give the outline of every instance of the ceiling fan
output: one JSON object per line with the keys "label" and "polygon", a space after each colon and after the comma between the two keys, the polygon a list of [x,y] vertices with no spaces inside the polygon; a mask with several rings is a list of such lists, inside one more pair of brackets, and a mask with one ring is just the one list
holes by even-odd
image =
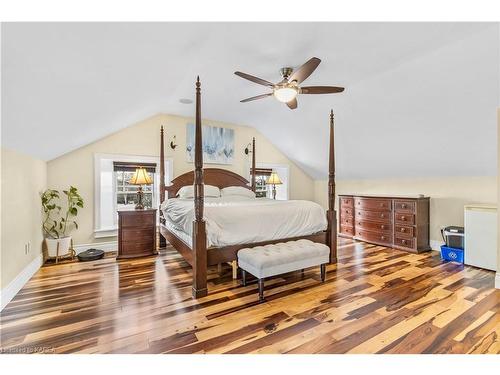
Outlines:
{"label": "ceiling fan", "polygon": [[299,85],[311,75],[321,62],[319,58],[313,57],[296,70],[290,67],[281,68],[280,71],[283,80],[275,84],[265,80],[242,72],[237,71],[233,73],[240,77],[261,85],[267,86],[273,90],[272,92],[244,99],[239,102],[243,103],[268,97],[273,96],[279,101],[287,104],[290,109],[297,109],[297,94],[322,94],[339,93],[344,91],[344,87],[324,86],[316,86],[300,87]]}

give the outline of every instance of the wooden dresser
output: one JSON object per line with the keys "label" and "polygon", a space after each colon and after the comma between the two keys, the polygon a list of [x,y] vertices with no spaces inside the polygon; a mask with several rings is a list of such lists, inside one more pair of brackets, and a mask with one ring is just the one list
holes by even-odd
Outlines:
{"label": "wooden dresser", "polygon": [[144,209],[142,210],[122,210],[118,211],[119,220],[118,233],[118,259],[125,258],[129,258],[152,255],[156,254],[156,209]]}
{"label": "wooden dresser", "polygon": [[401,197],[383,196],[349,195],[339,195],[339,235],[346,237],[417,253],[430,250],[429,241],[429,197],[411,197],[407,196]]}

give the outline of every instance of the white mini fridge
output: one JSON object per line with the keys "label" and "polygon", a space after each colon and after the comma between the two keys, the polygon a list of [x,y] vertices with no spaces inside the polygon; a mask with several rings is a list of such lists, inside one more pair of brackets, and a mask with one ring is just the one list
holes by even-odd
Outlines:
{"label": "white mini fridge", "polygon": [[464,208],[465,247],[464,252],[465,256],[464,263],[473,266],[490,270],[496,270],[497,264],[497,207],[493,205],[466,205]]}

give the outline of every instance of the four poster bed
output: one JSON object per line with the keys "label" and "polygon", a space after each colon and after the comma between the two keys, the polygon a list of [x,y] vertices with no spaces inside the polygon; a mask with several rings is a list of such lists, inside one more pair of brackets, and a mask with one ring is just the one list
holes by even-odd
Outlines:
{"label": "four poster bed", "polygon": [[[179,176],[172,180],[171,185],[165,187],[164,144],[164,134],[162,126],[160,142],[160,199],[162,203],[162,210],[160,222],[160,243],[164,245],[167,240],[193,268],[193,279],[192,292],[194,298],[207,296],[207,267],[227,262],[235,262],[240,249],[281,242],[304,239],[325,244],[330,247],[330,263],[337,263],[336,245],[337,232],[336,215],[334,208],[335,196],[334,124],[332,110],[330,117],[329,179],[328,186],[328,209],[325,216],[324,211],[316,203],[305,201],[277,201],[257,199],[230,201],[223,201],[205,196],[204,186],[211,185],[219,189],[238,187],[249,192],[255,192],[255,175],[256,165],[255,138],[252,142],[252,155],[251,182],[234,172],[217,168],[203,168],[200,82],[198,77],[196,84],[195,149],[195,169]],[[193,186],[193,198],[186,200],[176,198],[181,188]],[[165,192],[168,198],[165,202]]]}

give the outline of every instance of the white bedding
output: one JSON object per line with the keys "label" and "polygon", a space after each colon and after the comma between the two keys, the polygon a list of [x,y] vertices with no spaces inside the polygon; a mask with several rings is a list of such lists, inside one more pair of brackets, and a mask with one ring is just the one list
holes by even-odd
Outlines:
{"label": "white bedding", "polygon": [[[262,198],[256,199],[251,199],[233,196],[221,198],[205,198],[204,216],[206,223],[208,245],[218,247],[287,238],[312,234],[327,229],[327,224],[325,213],[321,206],[311,201],[299,200],[280,201]],[[192,228],[194,217],[194,203],[192,199],[173,198],[165,201],[161,208],[167,221],[168,226],[185,233],[188,237],[192,238]]]}

